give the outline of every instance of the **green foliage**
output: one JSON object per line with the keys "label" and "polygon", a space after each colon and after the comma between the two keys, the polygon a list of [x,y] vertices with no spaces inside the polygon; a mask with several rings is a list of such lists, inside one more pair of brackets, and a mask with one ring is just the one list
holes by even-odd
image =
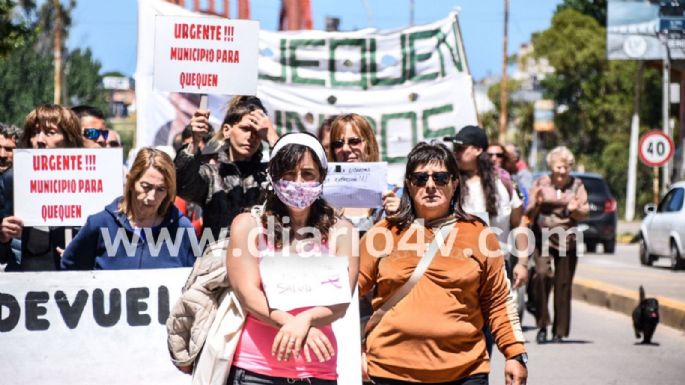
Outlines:
{"label": "green foliage", "polygon": [[[549,29],[532,37],[536,56],[547,58],[556,71],[542,82],[546,97],[554,100],[558,106],[566,106],[566,111],[555,116],[556,132],[542,139],[547,146],[565,145],[569,147],[586,170],[598,172],[606,177],[612,191],[623,205],[625,196],[628,161],[629,134],[634,102],[635,87],[639,63],[628,61],[607,61],[605,47],[606,31],[598,21],[596,15],[589,16],[576,11],[584,4],[597,4],[586,1],[569,1],[559,7]],[[646,68],[643,76],[640,115],[644,130],[659,123],[659,104],[653,100],[660,100],[660,84],[659,75],[654,69]],[[638,179],[638,191],[651,192],[651,179],[648,169],[642,167]],[[638,207],[650,197],[648,193],[639,196]]]}
{"label": "green foliage", "polygon": [[[51,19],[54,14],[53,1],[45,1],[39,9],[32,1],[23,0],[21,4],[25,17],[25,26],[35,32],[24,39],[24,44],[14,48],[4,57],[0,57],[0,117],[0,121],[21,125],[26,115],[38,105],[52,102],[54,89],[53,79],[54,75],[52,44],[53,38],[51,32],[54,25]],[[102,78],[100,74],[101,65],[93,57],[90,49],[70,51],[64,48],[63,54],[64,86],[63,105],[89,104],[107,111],[107,105],[102,92]],[[63,7],[63,37],[65,42],[71,22],[69,14],[76,2],[72,0],[69,7]],[[6,0],[0,0],[1,5]]]}
{"label": "green foliage", "polygon": [[573,9],[580,13],[593,17],[601,26],[606,27],[607,19],[607,0],[564,0],[564,2],[557,7],[557,13],[564,9]]}
{"label": "green foliage", "polygon": [[19,47],[24,44],[26,39],[32,35],[32,32],[28,24],[21,19],[16,11],[17,3],[12,0],[0,0],[0,57],[4,57],[9,52],[14,49]]}

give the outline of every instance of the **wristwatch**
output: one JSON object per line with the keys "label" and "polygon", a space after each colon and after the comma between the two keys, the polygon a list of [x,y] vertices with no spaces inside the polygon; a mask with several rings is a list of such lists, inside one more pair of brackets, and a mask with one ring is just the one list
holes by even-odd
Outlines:
{"label": "wristwatch", "polygon": [[520,354],[515,356],[510,358],[519,362],[525,367],[527,368],[528,357],[527,353],[522,353]]}

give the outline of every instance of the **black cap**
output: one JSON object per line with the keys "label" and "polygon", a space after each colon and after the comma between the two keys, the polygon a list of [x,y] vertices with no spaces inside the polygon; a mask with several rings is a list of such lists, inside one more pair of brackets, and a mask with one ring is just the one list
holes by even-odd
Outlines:
{"label": "black cap", "polygon": [[444,141],[448,141],[456,144],[467,145],[471,145],[487,150],[488,146],[488,140],[484,129],[476,126],[470,125],[471,126],[466,126],[460,129],[458,133],[454,136],[448,136],[443,138]]}

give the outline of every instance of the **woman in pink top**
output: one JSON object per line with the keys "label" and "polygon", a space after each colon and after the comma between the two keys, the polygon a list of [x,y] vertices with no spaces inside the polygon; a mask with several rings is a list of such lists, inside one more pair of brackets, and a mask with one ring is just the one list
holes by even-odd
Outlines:
{"label": "woman in pink top", "polygon": [[[267,294],[271,279],[264,265],[272,251],[297,254],[303,251],[347,257],[348,268],[342,283],[345,289],[349,278],[349,288],[355,288],[358,271],[358,260],[352,251],[354,231],[350,223],[336,217],[333,210],[320,195],[327,170],[327,163],[324,149],[314,136],[303,133],[286,134],[274,145],[268,170],[273,185],[260,215],[244,213],[236,217],[231,226],[231,239],[226,262],[230,282],[248,316],[234,357],[228,385],[261,384],[291,384],[296,381],[325,385],[337,383],[336,359],[337,344],[330,324],[345,314],[348,302],[326,306],[301,306],[287,311],[270,306],[276,299]],[[294,291],[291,299],[299,300],[309,297]],[[321,277],[322,282],[331,278]]]}

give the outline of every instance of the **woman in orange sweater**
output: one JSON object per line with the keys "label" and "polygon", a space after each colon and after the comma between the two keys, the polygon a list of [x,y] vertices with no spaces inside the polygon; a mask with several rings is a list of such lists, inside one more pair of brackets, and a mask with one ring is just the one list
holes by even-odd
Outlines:
{"label": "woman in orange sweater", "polygon": [[437,232],[447,233],[425,271],[407,293],[371,328],[367,327],[365,347],[370,378],[378,385],[396,385],[418,383],[435,383],[471,385],[488,383],[489,360],[482,331],[484,324],[488,323],[498,347],[506,358],[505,373],[506,384],[525,384],[527,374],[524,341],[514,304],[508,302],[509,288],[504,269],[504,259],[495,235],[479,220],[463,211],[456,198],[459,181],[457,162],[445,145],[420,143],[408,154],[403,195],[398,212],[375,225],[361,241],[359,284],[361,296],[376,286],[372,302],[375,313],[408,281]]}

